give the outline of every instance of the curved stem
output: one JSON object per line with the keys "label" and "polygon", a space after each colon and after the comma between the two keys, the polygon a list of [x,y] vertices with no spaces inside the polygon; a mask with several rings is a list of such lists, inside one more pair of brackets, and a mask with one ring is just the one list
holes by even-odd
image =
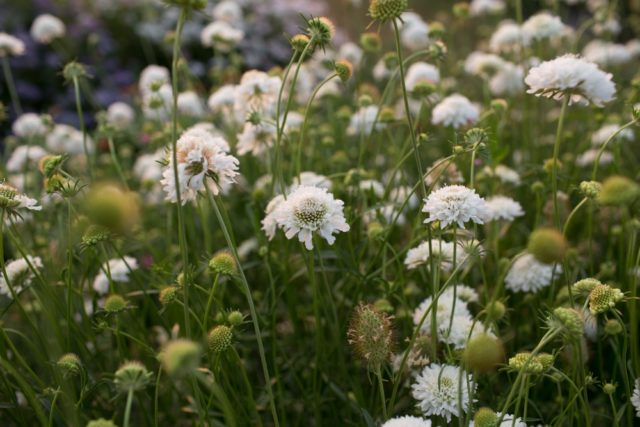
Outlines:
{"label": "curved stem", "polygon": [[599,165],[601,157],[609,143],[614,139],[624,130],[633,125],[640,120],[640,117],[639,117],[632,120],[621,127],[614,132],[602,145],[599,149],[596,158],[594,162],[591,179],[596,180]]}

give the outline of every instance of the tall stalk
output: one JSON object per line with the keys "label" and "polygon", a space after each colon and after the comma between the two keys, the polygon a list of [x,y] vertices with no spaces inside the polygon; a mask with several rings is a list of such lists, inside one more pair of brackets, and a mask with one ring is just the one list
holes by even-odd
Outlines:
{"label": "tall stalk", "polygon": [[181,36],[188,12],[187,8],[183,7],[180,12],[176,26],[174,40],[172,58],[172,85],[173,107],[171,112],[172,116],[171,132],[172,144],[172,165],[174,176],[176,190],[179,244],[182,262],[182,272],[184,276],[183,291],[183,310],[186,333],[187,337],[191,337],[191,332],[189,312],[189,291],[190,279],[188,255],[184,217],[181,195],[180,184],[177,160],[177,145],[178,111],[177,107],[178,101],[178,65],[180,53],[180,42]]}
{"label": "tall stalk", "polygon": [[556,134],[553,153],[553,159],[551,179],[553,203],[554,223],[558,228],[560,224],[557,193],[558,191],[558,161],[559,153],[562,137],[563,128],[566,111],[569,100],[569,95],[565,95],[563,98]]}
{"label": "tall stalk", "polygon": [[3,71],[6,82],[14,110],[17,116],[22,114],[22,109],[15,85],[8,58],[6,55],[2,57],[2,61]]}
{"label": "tall stalk", "polygon": [[75,74],[72,79],[74,90],[76,109],[78,117],[80,127],[83,137],[83,150],[87,163],[87,167],[90,177],[93,181],[93,160],[89,153],[87,136],[87,132],[85,124],[83,108],[82,107],[80,86],[79,81],[79,77]]}

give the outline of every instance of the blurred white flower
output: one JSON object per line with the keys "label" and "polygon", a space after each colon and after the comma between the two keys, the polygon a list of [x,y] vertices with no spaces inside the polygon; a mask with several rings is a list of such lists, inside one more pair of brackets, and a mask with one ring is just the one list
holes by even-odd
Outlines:
{"label": "blurred white flower", "polygon": [[127,104],[123,102],[115,102],[110,105],[107,110],[107,122],[113,126],[117,129],[121,130],[125,129],[130,126],[135,118],[135,113],[132,107]]}
{"label": "blurred white flower", "polygon": [[157,65],[149,65],[141,72],[138,83],[139,91],[144,95],[159,89],[162,86],[170,83],[169,70],[165,67]]}
{"label": "blurred white flower", "polygon": [[18,38],[4,32],[0,32],[0,57],[9,56],[9,55],[18,56],[24,55],[25,51],[25,46],[23,42]]}
{"label": "blurred white flower", "polygon": [[605,68],[619,66],[630,62],[634,58],[625,45],[597,40],[593,40],[586,45],[583,50],[583,55],[585,59]]}
{"label": "blurred white flower", "polygon": [[456,129],[462,127],[472,125],[478,122],[480,115],[480,111],[478,107],[470,102],[468,98],[458,94],[454,94],[445,98],[436,105],[432,112],[432,124],[439,125],[450,126]]}
{"label": "blurred white flower", "polygon": [[417,417],[413,416],[400,416],[387,420],[381,427],[431,427],[431,422],[430,420]]}
{"label": "blurred white flower", "polygon": [[522,29],[518,24],[509,20],[501,22],[496,30],[491,37],[489,44],[491,51],[498,53],[512,53],[517,52],[525,45],[525,40]]}
{"label": "blurred white flower", "polygon": [[377,130],[384,128],[384,124],[376,121],[379,110],[376,105],[369,105],[371,106],[362,107],[351,116],[350,122],[347,131],[348,135],[357,135],[359,134],[370,135],[374,129]]}
{"label": "blurred white flower", "polygon": [[14,122],[12,126],[12,130],[15,135],[22,138],[30,138],[42,136],[48,131],[47,127],[41,116],[34,113],[26,113],[19,116]]}
{"label": "blurred white flower", "polygon": [[539,41],[547,39],[554,39],[566,35],[569,28],[562,22],[560,18],[547,12],[541,12],[528,18],[522,25],[522,29],[525,40],[530,41]]}
{"label": "blurred white flower", "polygon": [[526,253],[517,258],[511,267],[505,278],[506,288],[514,292],[531,292],[535,293],[548,286],[552,283],[554,277],[558,277],[562,270],[559,265],[545,264],[538,262],[532,254]]}
{"label": "blurred white flower", "polygon": [[412,64],[407,71],[405,78],[407,90],[413,92],[417,85],[424,83],[435,85],[440,82],[440,74],[437,68],[430,64],[422,62]]}
{"label": "blurred white flower", "polygon": [[250,122],[245,122],[243,130],[238,136],[237,151],[239,155],[243,155],[250,153],[255,156],[259,156],[265,152],[274,144],[277,134],[276,126],[271,123],[262,122],[258,124],[254,124]]}
{"label": "blurred white flower", "polygon": [[214,21],[206,26],[201,33],[201,42],[204,47],[212,47],[217,50],[224,53],[230,52],[237,44],[243,40],[244,36],[244,32],[233,27],[228,23],[224,21]]}
{"label": "blurred white flower", "polygon": [[65,34],[66,28],[63,22],[58,18],[49,14],[42,14],[37,17],[32,24],[30,31],[31,37],[38,42],[42,44],[50,44],[54,39],[62,38]]}
{"label": "blurred white flower", "polygon": [[205,113],[203,104],[199,96],[196,92],[192,91],[186,91],[178,94],[177,105],[178,111],[183,115],[188,116],[194,118],[198,118],[202,117]]}
{"label": "blurred white flower", "polygon": [[472,0],[470,4],[470,12],[472,16],[478,16],[490,14],[496,14],[504,11],[506,6],[504,0]]}
{"label": "blurred white flower", "polygon": [[39,160],[48,153],[41,147],[37,146],[22,145],[15,148],[6,162],[6,171],[14,173],[21,173],[28,169],[29,171],[33,170],[33,166],[36,165]]}
{"label": "blurred white flower", "polygon": [[487,199],[486,204],[489,214],[487,218],[488,221],[501,220],[512,221],[518,217],[524,216],[524,212],[520,203],[509,197],[499,195],[497,196],[493,196]]}
{"label": "blurred white flower", "polygon": [[97,276],[95,277],[92,288],[100,295],[106,295],[110,289],[110,278],[112,282],[125,283],[129,283],[129,276],[131,272],[138,269],[138,264],[135,258],[129,256],[125,256],[122,258],[116,258],[112,259],[107,262],[102,264],[101,269]]}
{"label": "blurred white flower", "polygon": [[17,294],[30,285],[35,275],[31,268],[32,267],[36,270],[41,270],[43,266],[41,258],[27,255],[26,259],[22,258],[7,262],[5,266],[8,283],[4,275],[0,275],[0,294],[12,299],[13,296],[10,290],[9,285],[13,288],[13,291]]}

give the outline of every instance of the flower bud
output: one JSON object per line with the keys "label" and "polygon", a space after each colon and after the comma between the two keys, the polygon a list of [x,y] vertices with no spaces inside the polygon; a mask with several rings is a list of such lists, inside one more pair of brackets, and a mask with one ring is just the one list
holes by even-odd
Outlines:
{"label": "flower bud", "polygon": [[176,301],[178,297],[179,288],[175,286],[165,286],[160,290],[159,295],[159,299],[160,303],[164,306],[168,305]]}
{"label": "flower bud", "polygon": [[294,36],[290,39],[290,43],[292,47],[295,52],[302,52],[306,48],[310,41],[310,39],[307,35],[303,34],[298,34]]}
{"label": "flower bud", "polygon": [[244,315],[239,311],[235,310],[235,311],[230,312],[227,317],[227,319],[228,323],[232,326],[238,326],[242,324],[244,320]]}
{"label": "flower bud", "polygon": [[499,339],[488,334],[482,333],[470,339],[465,348],[463,355],[463,359],[466,366],[472,371],[484,373],[494,370],[504,359],[504,351],[502,343]]}
{"label": "flower bud", "polygon": [[604,330],[607,335],[617,335],[623,332],[623,325],[616,319],[610,319],[605,322],[604,326]]}
{"label": "flower bud", "polygon": [[213,256],[209,262],[208,266],[211,271],[217,274],[231,276],[235,274],[237,270],[237,265],[234,257],[231,252],[227,251],[219,251]]}
{"label": "flower bud", "polygon": [[616,385],[612,383],[605,383],[602,388],[603,388],[604,393],[608,395],[612,395],[615,393],[616,389]]}
{"label": "flower bud", "polygon": [[125,299],[121,295],[113,294],[108,296],[105,300],[104,305],[104,310],[109,313],[117,313],[122,311],[126,309],[127,303]]}
{"label": "flower bud", "polygon": [[493,301],[486,306],[485,310],[489,319],[493,321],[497,321],[503,318],[506,312],[506,308],[504,304],[500,301]]}
{"label": "flower bud", "polygon": [[578,340],[584,333],[584,325],[582,315],[577,310],[570,308],[560,307],[555,309],[549,319],[549,324],[550,328],[555,328],[561,331],[566,338],[570,340]]}
{"label": "flower bud", "polygon": [[565,257],[568,246],[567,242],[562,233],[555,229],[551,228],[540,228],[531,233],[527,249],[539,262],[546,264],[550,264],[562,261]]}
{"label": "flower bud", "polygon": [[382,42],[379,34],[375,32],[366,32],[361,35],[360,40],[360,44],[364,51],[372,53],[378,52],[382,46]]}
{"label": "flower bud", "polygon": [[499,419],[499,417],[491,408],[485,407],[481,407],[476,413],[474,417],[473,423],[473,427],[496,427]]}
{"label": "flower bud", "polygon": [[65,374],[73,375],[77,375],[81,370],[82,365],[80,359],[76,354],[72,353],[67,353],[59,358],[56,364],[60,369],[64,371]]}
{"label": "flower bud", "polygon": [[353,66],[350,61],[344,60],[339,60],[335,62],[334,68],[336,73],[340,79],[344,82],[348,81],[352,77],[353,73]]}
{"label": "flower bud", "polygon": [[516,371],[521,371],[527,374],[539,374],[544,372],[544,367],[542,363],[534,356],[529,352],[521,352],[510,358],[508,362],[508,366],[512,369]]}
{"label": "flower bud", "polygon": [[575,283],[572,287],[573,291],[580,295],[585,295],[583,296],[589,295],[596,286],[601,285],[601,283],[598,279],[592,278],[587,278],[579,281]]}
{"label": "flower bud", "polygon": [[117,426],[113,421],[104,419],[105,418],[99,418],[101,419],[92,420],[87,423],[86,427],[117,427]]}
{"label": "flower bud", "polygon": [[592,199],[596,199],[600,193],[602,186],[599,182],[595,181],[582,181],[579,186],[580,191],[583,196]]}

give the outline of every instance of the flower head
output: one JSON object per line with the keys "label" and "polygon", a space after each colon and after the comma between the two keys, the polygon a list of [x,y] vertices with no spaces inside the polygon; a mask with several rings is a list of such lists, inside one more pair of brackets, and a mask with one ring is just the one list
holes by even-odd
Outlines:
{"label": "flower head", "polygon": [[204,47],[212,47],[221,52],[229,52],[243,39],[244,35],[243,31],[235,28],[225,21],[215,21],[205,26],[201,33],[201,41]]}
{"label": "flower head", "polygon": [[63,37],[66,31],[66,28],[63,22],[58,18],[49,14],[42,14],[35,19],[30,29],[30,33],[33,39],[42,44],[50,44],[55,39]]}
{"label": "flower head", "polygon": [[19,56],[24,55],[25,50],[25,46],[23,42],[19,39],[9,34],[0,31],[0,57],[11,55],[15,56]]}
{"label": "flower head", "polygon": [[[445,418],[449,424],[452,416],[459,417],[470,408],[470,390],[476,387],[471,375],[461,372],[461,368],[454,366],[434,363],[424,368],[416,378],[415,382],[412,386],[412,395],[418,402],[418,406],[425,416],[435,415]],[[463,407],[458,407],[460,401]],[[463,379],[460,381],[460,374]]]}
{"label": "flower head", "polygon": [[437,125],[441,124],[445,126],[450,126],[457,129],[464,126],[468,126],[476,123],[479,119],[480,112],[478,107],[470,102],[468,98],[458,94],[454,94],[445,98],[434,107],[432,114],[432,123]]}
{"label": "flower head", "polygon": [[506,288],[514,292],[537,292],[543,288],[549,286],[554,278],[561,272],[561,266],[550,264],[544,264],[538,261],[532,254],[526,253],[515,260],[505,279]]}
{"label": "flower head", "polygon": [[335,239],[334,232],[348,232],[350,228],[345,219],[343,212],[343,202],[334,198],[326,189],[302,185],[295,188],[287,197],[274,211],[274,218],[278,227],[282,228],[287,238],[290,239],[297,235],[299,241],[304,243],[308,250],[313,249],[313,233],[316,232],[330,244],[334,243]]}
{"label": "flower head", "polygon": [[19,215],[19,211],[22,209],[33,210],[37,211],[42,210],[42,206],[38,205],[37,200],[31,198],[21,193],[14,187],[6,183],[0,183],[0,209],[5,211],[10,215]]}
{"label": "flower head", "polygon": [[592,103],[597,106],[601,106],[614,99],[616,91],[614,84],[611,80],[613,75],[601,71],[596,64],[571,54],[568,54],[543,63],[531,69],[526,77],[525,82],[529,87],[528,93],[560,100],[565,96],[570,96],[570,102]]}
{"label": "flower head", "polygon": [[471,221],[479,224],[483,224],[488,212],[485,200],[476,194],[475,190],[459,185],[446,186],[429,194],[422,211],[429,214],[429,217],[423,222],[428,223],[439,220],[441,229],[454,223],[459,227],[464,229],[466,222]]}
{"label": "flower head", "polygon": [[17,294],[26,287],[30,286],[35,275],[35,273],[32,269],[38,270],[42,269],[43,265],[40,258],[29,255],[27,257],[8,262],[5,267],[6,271],[6,278],[4,275],[0,275],[0,295],[5,295],[6,297],[13,298],[13,293]]}
{"label": "flower head", "polygon": [[431,427],[431,421],[427,419],[422,418],[413,416],[400,416],[387,420],[381,427]]}
{"label": "flower head", "polygon": [[520,203],[508,197],[497,195],[499,196],[494,196],[487,199],[486,204],[489,214],[486,220],[501,220],[512,221],[516,218],[524,215],[524,212]]}

